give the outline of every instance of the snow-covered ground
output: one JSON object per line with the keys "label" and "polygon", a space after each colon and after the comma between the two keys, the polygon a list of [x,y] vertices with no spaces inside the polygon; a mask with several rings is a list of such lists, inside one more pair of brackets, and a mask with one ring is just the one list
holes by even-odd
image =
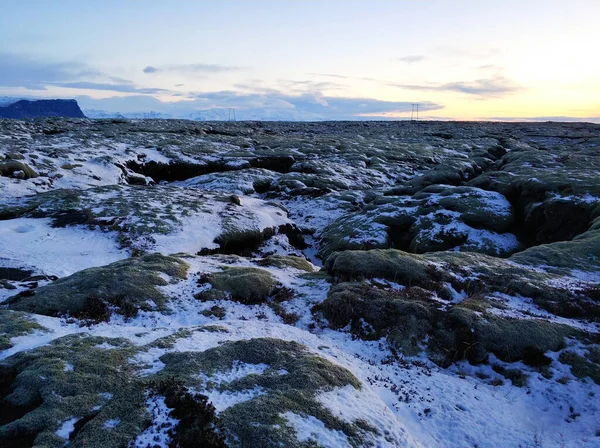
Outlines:
{"label": "snow-covered ground", "polygon": [[[23,160],[43,175],[29,179],[0,175],[0,211],[8,210],[26,196],[61,189],[85,190],[102,186],[127,185],[128,162],[141,160],[167,165],[175,159],[201,163],[227,156],[230,169],[169,183],[188,198],[176,197],[166,185],[142,187],[162,192],[129,213],[111,214],[115,198],[127,197],[127,189],[73,205],[91,211],[111,226],[94,223],[53,227],[53,215],[36,216],[32,211],[19,212],[0,222],[0,268],[19,268],[60,279],[88,268],[103,266],[135,256],[138,249],[180,255],[189,266],[186,280],[160,274],[167,284],[156,287],[168,300],[168,311],[141,310],[132,318],[113,313],[109,321],[85,324],[71,317],[29,314],[43,329],[10,337],[11,346],[0,352],[1,361],[72,334],[125,339],[140,349],[129,361],[141,378],[150,378],[167,368],[161,357],[169,352],[198,353],[217,348],[228,342],[267,338],[300,343],[312,354],[350,371],[361,383],[361,389],[348,385],[318,392],[315,399],[334,416],[347,423],[363,422],[374,430],[363,446],[449,447],[600,448],[600,386],[588,378],[579,378],[559,359],[564,352],[587,353],[582,341],[570,337],[560,351],[547,351],[550,376],[520,361],[508,363],[491,354],[488,363],[473,365],[463,359],[443,368],[429,359],[425,350],[415,356],[403,356],[384,338],[373,340],[358,339],[349,327],[335,330],[313,311],[326,300],[334,279],[294,267],[264,263],[266,255],[305,256],[315,272],[324,261],[316,257],[322,232],[333,223],[348,221],[349,213],[359,214],[368,195],[379,195],[398,180],[418,175],[426,163],[436,166],[448,156],[462,161],[471,155],[459,145],[434,149],[435,163],[425,160],[405,168],[393,160],[374,173],[377,161],[370,148],[362,157],[369,160],[361,170],[354,165],[356,156],[334,155],[319,168],[340,174],[324,186],[305,175],[302,182],[284,173],[258,168],[236,171],[254,160],[254,155],[237,156],[243,146],[240,135],[228,142],[212,141],[205,135],[191,138],[183,148],[160,141],[116,141],[89,129],[85,145],[69,134],[56,136],[53,145],[22,146]],[[232,268],[262,268],[282,287],[292,291],[292,296],[275,307],[272,299],[256,304],[245,304],[230,297],[199,301],[197,294],[212,287],[201,278]],[[189,392],[206,395],[218,414],[268,393],[261,385],[239,391],[221,387],[240,379],[268,374],[270,365],[234,362],[229,370],[199,375],[200,385]],[[565,325],[598,338],[599,323],[577,317],[557,316],[508,288],[489,297],[489,316],[537,320]],[[295,432],[297,440],[325,447],[355,446],[346,433],[333,429],[314,416],[286,410],[279,416]],[[130,442],[132,447],[167,446],[180,421],[172,417],[163,396],[147,395],[146,405],[151,425]],[[448,221],[421,233],[442,234],[453,231],[464,235],[469,245],[487,244],[511,252],[521,245],[514,234],[472,227],[458,221],[459,212],[447,212]],[[265,241],[238,256],[217,254],[225,248],[215,242],[227,229],[240,233],[265,232]],[[599,285],[598,272],[573,269],[570,274],[548,277],[547,286],[577,293]],[[159,232],[150,225],[143,235],[145,246],[123,244],[123,236],[141,222],[168,220],[158,215],[167,206],[176,219]],[[389,226],[374,222],[365,232],[358,228],[345,240],[358,243],[372,237],[383,246],[389,241]],[[493,215],[510,215],[512,205],[499,193],[477,189],[477,193]],[[0,303],[20,292],[53,283],[48,276],[37,285],[11,279],[14,289],[0,289]],[[54,434],[67,443],[81,416],[73,415],[56,423]],[[529,378],[521,388],[491,366],[521,370]],[[454,296],[449,302],[435,296],[444,310],[471,297],[447,284]],[[287,225],[304,232],[305,246],[292,244],[292,238],[278,230]],[[380,278],[368,284],[386,290],[403,291],[408,286]],[[13,126],[12,133],[26,141],[36,129]],[[256,181],[267,179],[275,186],[271,191],[256,193]],[[104,431],[117,431],[122,421],[117,417],[105,420]],[[441,196],[431,194],[427,206],[437,206]],[[240,195],[227,201],[214,192]],[[287,154],[304,155],[290,143]],[[151,344],[172,335],[172,344]],[[192,154],[192,144],[204,148],[205,152]],[[585,202],[596,205],[595,196],[587,194]],[[210,255],[197,255],[203,248],[217,253]],[[405,154],[417,154],[419,148],[408,147]],[[109,342],[96,348],[115,349]],[[73,365],[66,364],[64,372],[73,372]],[[387,137],[382,147],[398,138]],[[290,373],[283,369],[276,373],[284,377]],[[35,163],[46,156],[49,162]],[[193,201],[200,209],[189,208]]]}

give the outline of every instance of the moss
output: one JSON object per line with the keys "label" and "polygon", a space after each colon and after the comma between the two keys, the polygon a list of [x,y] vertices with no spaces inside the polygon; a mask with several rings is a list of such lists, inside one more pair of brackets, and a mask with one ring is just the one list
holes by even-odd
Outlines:
{"label": "moss", "polygon": [[565,345],[565,338],[577,336],[581,333],[572,327],[541,320],[527,319],[508,319],[488,316],[487,320],[479,319],[475,325],[475,330],[481,343],[488,351],[492,352],[502,360],[508,362],[512,362],[523,359],[524,355],[531,346],[542,352],[561,350]]}
{"label": "moss", "polygon": [[226,448],[222,425],[217,417],[214,406],[208,402],[208,397],[200,394],[192,394],[188,391],[183,382],[174,378],[169,378],[154,382],[149,386],[153,394],[165,397],[165,405],[170,409],[169,416],[178,420],[174,433],[171,437],[169,446],[173,448],[192,448],[200,446],[207,448]]}
{"label": "moss", "polygon": [[594,230],[582,234],[570,241],[558,242],[532,247],[510,257],[511,260],[521,264],[536,266],[550,266],[559,272],[567,274],[574,269],[585,271],[597,271],[600,267],[600,230]]}
{"label": "moss", "polygon": [[583,337],[581,332],[568,326],[540,320],[503,318],[474,311],[473,299],[467,301],[466,308],[461,304],[445,310],[439,307],[439,303],[433,300],[430,292],[418,287],[408,287],[401,291],[383,290],[366,283],[342,283],[332,287],[325,302],[313,308],[314,312],[321,312],[333,328],[339,329],[350,325],[350,331],[357,337],[374,340],[385,336],[392,346],[406,355],[415,356],[426,347],[432,360],[444,367],[456,361],[466,359],[473,363],[486,362],[490,353],[494,353],[499,359],[508,362],[522,360],[528,364],[537,367],[548,363],[544,353],[548,351],[557,351],[564,347],[566,337]]}
{"label": "moss", "polygon": [[246,304],[255,304],[264,302],[270,295],[274,293],[278,284],[276,280],[268,271],[256,268],[236,267],[225,267],[223,271],[208,275],[208,281],[213,288],[202,293],[198,297],[203,300],[207,300],[220,299],[229,297],[233,300]]}
{"label": "moss", "polygon": [[99,301],[118,307],[117,312],[129,317],[142,307],[147,307],[147,300],[153,300],[160,310],[164,310],[167,297],[155,287],[167,285],[167,282],[160,274],[166,274],[176,279],[185,279],[189,265],[178,258],[156,254],[136,258],[132,258],[116,262],[106,266],[84,270],[45,286],[38,288],[32,296],[18,295],[8,300],[9,308],[52,316],[69,314],[76,317],[88,318],[86,305],[96,304],[98,309],[94,316],[103,316]]}
{"label": "moss", "polygon": [[361,338],[376,340],[386,335],[395,348],[408,355],[415,355],[420,351],[419,344],[432,331],[434,318],[435,308],[432,301],[428,300],[429,294],[418,288],[408,288],[402,291],[382,290],[363,283],[344,283],[332,287],[326,300],[313,309],[321,312],[334,328],[339,329],[349,325],[353,334]]}
{"label": "moss", "polygon": [[242,391],[259,387],[265,392],[249,400],[232,406],[219,415],[228,433],[228,441],[235,446],[269,447],[278,446],[300,447],[304,445],[296,439],[295,432],[280,415],[290,411],[303,416],[313,416],[323,422],[327,428],[343,431],[355,446],[360,446],[365,430],[356,425],[340,420],[329,412],[316,398],[318,393],[349,385],[359,389],[361,383],[347,370],[313,354],[297,342],[263,338],[225,343],[215,348],[199,353],[169,353],[159,359],[167,365],[159,374],[164,377],[171,375],[186,379],[192,386],[198,382],[198,375],[202,373],[210,378],[219,373],[228,371],[238,362],[252,364],[268,364],[268,369],[262,374],[252,374],[229,383],[213,385],[221,391]]}
{"label": "moss", "polygon": [[[70,446],[81,447],[124,446],[143,430],[146,423],[144,394],[135,374],[135,367],[128,361],[138,350],[124,339],[108,339],[76,334],[57,339],[47,346],[16,354],[0,363],[0,378],[4,379],[1,396],[2,414],[0,421],[0,444],[28,437],[35,440],[35,446],[61,447],[65,441],[56,436],[55,432],[63,421],[73,417],[80,418],[83,422],[71,436]],[[104,421],[118,417],[122,421],[113,431],[105,431]],[[99,344],[109,344],[113,348],[102,348]]]}
{"label": "moss", "polygon": [[522,371],[518,369],[511,369],[498,365],[491,366],[494,371],[500,374],[511,381],[514,386],[519,387],[523,387],[527,385],[528,375]]}
{"label": "moss", "polygon": [[7,310],[0,310],[0,351],[8,349],[12,347],[12,338],[29,334],[35,331],[43,331],[46,329],[36,322],[31,315],[26,313]]}
{"label": "moss", "polygon": [[221,319],[223,319],[226,315],[226,309],[217,305],[214,305],[209,309],[202,311],[202,315],[206,317],[215,317]]}
{"label": "moss", "polygon": [[343,279],[353,279],[383,277],[389,280],[406,284],[418,284],[428,278],[428,263],[422,256],[410,254],[400,251],[391,249],[389,250],[347,251],[334,253],[325,261],[325,268],[330,274]]}
{"label": "moss", "polygon": [[600,346],[589,346],[587,356],[583,357],[572,351],[566,351],[562,353],[559,358],[560,362],[570,365],[572,374],[578,378],[591,378],[595,383],[600,385]]}
{"label": "moss", "polygon": [[271,255],[256,262],[261,266],[272,266],[283,269],[288,267],[303,271],[309,272],[309,273],[314,271],[314,267],[306,259],[299,257],[293,256]]}
{"label": "moss", "polygon": [[174,345],[179,339],[186,338],[192,335],[193,331],[188,329],[181,329],[168,336],[162,337],[147,345],[148,349],[149,348],[172,349]]}

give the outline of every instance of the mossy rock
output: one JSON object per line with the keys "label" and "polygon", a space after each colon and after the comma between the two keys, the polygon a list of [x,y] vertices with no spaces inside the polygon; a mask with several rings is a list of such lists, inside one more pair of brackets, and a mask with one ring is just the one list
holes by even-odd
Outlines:
{"label": "mossy rock", "polygon": [[324,266],[328,273],[337,277],[347,280],[365,278],[384,278],[389,280],[407,284],[423,282],[429,278],[428,268],[429,264],[426,259],[419,255],[411,254],[396,250],[390,249],[388,250],[353,251],[338,252],[331,255],[326,261]]}
{"label": "mossy rock", "polygon": [[259,268],[239,267],[224,267],[222,271],[208,275],[208,281],[213,288],[200,294],[199,298],[206,300],[215,300],[228,298],[246,304],[257,304],[265,302],[269,296],[273,294],[278,284],[277,280],[267,271]]}
{"label": "mossy rock", "polygon": [[314,268],[312,264],[302,257],[292,256],[275,255],[271,255],[256,262],[261,266],[271,266],[276,267],[282,269],[287,268],[291,268],[307,272],[314,272]]}
{"label": "mossy rock", "polygon": [[290,411],[303,416],[312,416],[322,421],[327,428],[344,432],[353,446],[361,446],[367,432],[354,423],[341,420],[329,412],[316,398],[319,393],[350,385],[357,389],[361,387],[359,381],[347,370],[311,353],[302,345],[295,342],[264,338],[225,343],[206,352],[168,353],[159,359],[167,365],[159,375],[187,378],[187,383],[193,387],[198,383],[198,374],[208,375],[209,387],[212,376],[231,370],[237,363],[264,364],[268,366],[262,374],[251,374],[224,384],[215,383],[212,387],[224,392],[239,392],[260,387],[263,393],[248,400],[234,405],[219,414],[227,432],[227,441],[230,446],[272,447],[279,446],[302,447],[307,446],[298,440],[295,431],[282,415]]}
{"label": "mossy rock", "polygon": [[523,359],[528,350],[534,349],[542,353],[550,351],[557,351],[565,347],[565,338],[581,336],[582,332],[569,326],[536,319],[512,319],[487,316],[485,320],[480,318],[475,325],[475,331],[479,340],[486,350],[493,353],[500,359],[507,362],[512,362]]}
{"label": "mossy rock", "polygon": [[[75,433],[71,434],[70,446],[85,447],[124,446],[145,428],[147,424],[144,390],[137,381],[135,366],[128,361],[138,350],[124,339],[110,339],[86,336],[79,334],[57,339],[49,345],[26,352],[21,352],[0,362],[0,445],[19,446],[26,445],[56,447],[63,447],[66,441],[55,434],[62,423],[72,418],[79,418]],[[120,422],[116,428],[108,430],[103,426],[105,421],[118,418]]]}
{"label": "mossy rock", "polygon": [[167,297],[155,287],[169,284],[160,274],[165,274],[176,280],[185,279],[189,265],[177,257],[152,254],[141,257],[123,260],[101,267],[87,269],[58,280],[51,284],[38,288],[33,295],[18,295],[11,298],[7,302],[10,309],[52,316],[68,314],[77,317],[105,320],[106,316],[102,304],[111,304],[120,308],[118,312],[128,317],[135,315],[140,308],[151,308],[147,302],[152,300],[159,310],[165,310]]}
{"label": "mossy rock", "polygon": [[509,201],[499,193],[486,191],[471,187],[455,187],[447,185],[433,185],[412,196],[393,197],[389,196],[379,196],[358,211],[341,216],[325,228],[321,236],[320,255],[326,259],[333,251],[383,249],[392,247],[415,253],[425,253],[451,249],[456,247],[463,251],[471,251],[503,256],[513,253],[521,247],[517,238],[508,232],[514,220],[513,209]]}
{"label": "mossy rock", "polygon": [[432,292],[419,287],[409,287],[400,291],[381,289],[366,283],[342,283],[332,287],[326,300],[313,310],[321,312],[333,328],[340,329],[349,326],[352,334],[360,338],[376,340],[385,336],[392,346],[406,355],[415,356],[426,347],[432,360],[443,366],[465,359],[475,364],[487,361],[489,354],[493,353],[500,359],[507,362],[523,360],[531,364],[545,363],[544,352],[563,349],[567,337],[584,337],[582,332],[568,326],[540,320],[503,318],[489,314],[481,314],[459,304],[448,309],[441,308],[438,301],[432,299]]}
{"label": "mossy rock", "polygon": [[369,340],[376,340],[386,336],[394,347],[407,355],[417,355],[420,350],[419,344],[432,332],[437,312],[434,302],[429,299],[430,293],[418,287],[405,289],[401,291],[383,290],[364,283],[342,283],[332,287],[326,300],[313,309],[322,313],[333,328],[340,329],[350,325],[350,330],[353,335]]}
{"label": "mossy rock", "polygon": [[510,257],[512,261],[525,265],[550,267],[550,269],[567,274],[574,269],[590,272],[597,272],[600,268],[600,229],[598,230],[591,230],[575,237],[573,240],[540,245],[533,247],[527,249]]}
{"label": "mossy rock", "polygon": [[0,176],[8,176],[12,175],[16,172],[23,171],[23,179],[28,179],[35,178],[40,175],[28,165],[26,163],[13,160],[8,160],[0,163]]}
{"label": "mossy rock", "polygon": [[[560,277],[570,273],[570,269],[559,269],[555,272],[546,266],[549,272],[537,268],[515,263],[516,260],[526,262],[516,256],[508,260],[477,253],[448,251],[431,254],[417,255],[393,249],[365,251],[346,251],[333,254],[326,260],[324,269],[338,280],[343,281],[381,277],[408,286],[422,286],[442,294],[441,283],[449,283],[458,291],[464,291],[467,295],[500,293],[532,298],[536,305],[559,316],[573,318],[600,319],[600,305],[596,298],[598,293],[593,289],[569,290],[561,286]],[[585,250],[585,245],[581,241],[580,249]],[[566,253],[562,253],[563,258],[567,262]]]}
{"label": "mossy rock", "polygon": [[0,351],[8,349],[13,346],[11,339],[15,337],[27,335],[35,331],[43,331],[46,329],[36,322],[31,315],[22,312],[0,309]]}

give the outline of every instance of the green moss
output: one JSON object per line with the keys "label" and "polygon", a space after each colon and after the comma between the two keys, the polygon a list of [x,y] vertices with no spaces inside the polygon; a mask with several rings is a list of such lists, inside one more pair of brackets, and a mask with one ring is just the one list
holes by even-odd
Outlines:
{"label": "green moss", "polygon": [[[61,447],[65,442],[54,434],[63,422],[74,417],[83,419],[83,425],[76,434],[72,434],[70,446],[81,447],[124,446],[145,428],[146,424],[144,390],[138,382],[134,365],[128,361],[138,350],[124,339],[109,339],[77,334],[57,339],[47,346],[16,354],[0,363],[1,397],[4,401],[0,430],[0,444],[4,441],[9,442],[27,437],[35,439],[35,446]],[[104,421],[118,417],[122,422],[110,432],[104,428]],[[110,348],[104,348],[99,344],[109,344]]]}
{"label": "green moss", "polygon": [[256,262],[261,266],[272,266],[283,269],[288,267],[303,271],[309,272],[309,273],[314,271],[314,267],[306,259],[299,257],[293,256],[271,255]]}
{"label": "green moss", "polygon": [[517,263],[535,266],[550,266],[560,273],[568,274],[571,270],[575,269],[596,272],[600,267],[600,230],[592,230],[576,237],[570,241],[558,242],[532,247],[510,257],[511,260]]}
{"label": "green moss", "polygon": [[12,347],[11,339],[15,337],[26,335],[31,333],[37,330],[42,331],[46,329],[36,322],[31,315],[26,313],[7,310],[0,310],[0,351],[8,349]]}
{"label": "green moss", "polygon": [[522,371],[518,369],[510,369],[497,365],[492,366],[493,370],[500,374],[511,381],[514,386],[519,387],[523,387],[527,385],[528,375]]}
{"label": "green moss", "polygon": [[485,308],[475,304],[475,299],[467,300],[467,306],[460,304],[446,310],[439,307],[439,302],[432,300],[430,292],[419,287],[409,287],[399,291],[381,289],[365,283],[342,283],[332,287],[326,300],[312,311],[321,312],[333,328],[339,329],[350,325],[351,332],[357,337],[375,340],[385,336],[392,346],[406,355],[414,356],[426,348],[432,360],[444,367],[456,361],[466,359],[474,363],[486,362],[490,353],[507,362],[525,360],[532,365],[543,364],[546,359],[543,354],[548,351],[557,351],[564,347],[566,337],[583,337],[581,332],[568,326],[540,320],[528,319],[509,319],[480,313]]}
{"label": "green moss", "polygon": [[203,300],[208,300],[221,299],[229,297],[233,300],[246,304],[255,304],[264,302],[268,297],[274,293],[278,283],[274,277],[266,270],[256,268],[238,267],[225,267],[223,271],[208,275],[208,281],[213,288],[202,293],[197,297]]}
{"label": "green moss", "polygon": [[565,338],[577,336],[581,333],[572,327],[536,319],[510,319],[489,316],[484,320],[478,320],[475,325],[475,330],[482,345],[501,359],[508,362],[521,360],[526,349],[532,347],[542,352],[557,351],[565,347]]}
{"label": "green moss", "polygon": [[199,353],[170,353],[159,358],[167,365],[159,375],[183,377],[192,385],[198,382],[198,375],[202,373],[210,378],[219,373],[228,371],[238,362],[252,364],[266,364],[270,367],[262,374],[252,374],[225,384],[212,385],[222,391],[242,391],[259,387],[263,389],[264,393],[249,400],[232,406],[219,415],[228,433],[228,441],[235,446],[269,447],[278,446],[304,447],[297,439],[295,432],[280,415],[290,411],[303,416],[312,416],[322,421],[328,428],[342,431],[347,435],[354,446],[361,446],[365,430],[354,424],[342,421],[329,412],[315,397],[318,393],[349,385],[359,389],[360,383],[349,371],[311,353],[303,346],[295,342],[264,338],[224,343],[218,347]]}
{"label": "green moss", "polygon": [[325,268],[330,274],[343,279],[354,279],[382,277],[392,281],[408,284],[413,283],[417,284],[424,281],[428,278],[428,262],[421,256],[391,249],[389,250],[347,251],[334,253],[325,261]]}
{"label": "green moss", "polygon": [[408,355],[416,355],[420,350],[419,345],[432,330],[436,311],[433,301],[429,300],[430,294],[419,288],[408,288],[402,291],[382,290],[363,283],[343,283],[332,287],[326,300],[313,310],[322,312],[324,317],[328,319],[333,328],[339,329],[349,325],[353,334],[364,339],[376,340],[386,336],[395,348]]}
{"label": "green moss", "polygon": [[116,262],[106,266],[84,270],[37,289],[34,295],[18,295],[8,300],[9,308],[52,316],[67,314],[86,317],[86,304],[89,305],[92,297],[119,307],[119,312],[127,316],[136,312],[138,308],[147,307],[147,300],[153,300],[160,310],[164,310],[167,297],[155,287],[168,284],[159,274],[166,274],[176,279],[184,279],[189,265],[178,258],[155,254],[132,258]]}

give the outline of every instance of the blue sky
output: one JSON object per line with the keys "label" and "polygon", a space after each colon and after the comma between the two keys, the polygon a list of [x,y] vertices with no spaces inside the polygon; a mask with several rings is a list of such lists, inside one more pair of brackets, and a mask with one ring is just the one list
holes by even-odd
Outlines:
{"label": "blue sky", "polygon": [[411,103],[420,102],[423,117],[464,119],[557,117],[600,118],[600,58],[596,57],[599,34],[600,0],[534,0],[522,1],[454,0],[387,1],[383,0],[159,1],[108,0],[82,1],[0,0],[0,96],[76,97],[84,107],[126,112],[150,110],[177,113],[206,109],[235,107],[243,117],[244,111],[264,109],[301,112],[326,118],[407,117]]}

